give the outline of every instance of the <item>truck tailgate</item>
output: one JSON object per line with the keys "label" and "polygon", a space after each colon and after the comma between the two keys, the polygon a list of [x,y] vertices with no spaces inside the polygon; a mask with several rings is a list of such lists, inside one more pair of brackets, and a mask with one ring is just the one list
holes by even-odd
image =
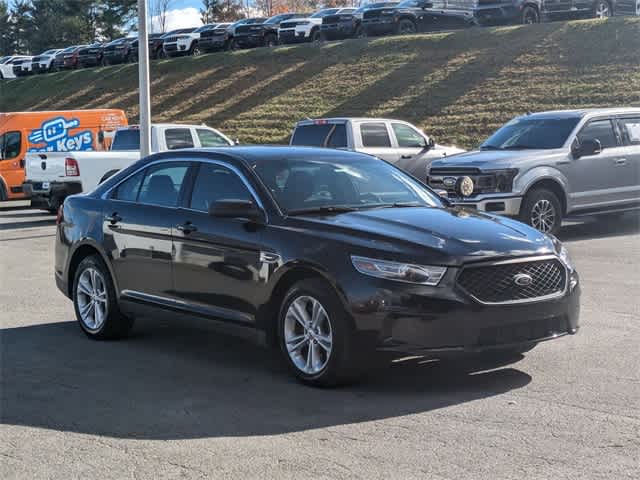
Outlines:
{"label": "truck tailgate", "polygon": [[67,153],[59,152],[50,152],[48,153],[31,153],[26,155],[25,160],[25,180],[35,182],[46,182],[57,181],[65,176],[65,158],[71,155]]}

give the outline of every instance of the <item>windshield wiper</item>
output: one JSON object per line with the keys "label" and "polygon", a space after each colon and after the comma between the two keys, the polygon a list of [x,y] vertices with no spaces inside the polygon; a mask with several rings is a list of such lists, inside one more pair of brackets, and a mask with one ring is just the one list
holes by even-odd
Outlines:
{"label": "windshield wiper", "polygon": [[325,206],[323,207],[318,207],[298,209],[288,210],[287,215],[291,216],[309,214],[318,213],[322,214],[329,213],[343,213],[357,211],[360,209],[356,207],[340,206]]}
{"label": "windshield wiper", "polygon": [[369,208],[373,209],[378,208],[398,208],[421,207],[426,207],[426,205],[415,202],[395,202],[393,203],[387,203],[369,204],[365,204],[360,208]]}

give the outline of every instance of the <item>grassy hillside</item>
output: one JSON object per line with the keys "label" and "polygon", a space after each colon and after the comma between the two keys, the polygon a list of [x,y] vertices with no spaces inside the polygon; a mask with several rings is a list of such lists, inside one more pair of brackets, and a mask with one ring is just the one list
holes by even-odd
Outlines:
{"label": "grassy hillside", "polygon": [[[528,111],[573,107],[640,105],[640,19],[618,18],[608,21],[585,21],[471,30],[452,33],[344,41],[319,45],[307,45],[215,54],[152,63],[153,121],[205,122],[249,143],[278,143],[286,141],[294,122],[305,117],[340,116],[383,116],[399,118],[416,123],[441,142],[471,147],[512,116]],[[124,108],[134,122],[137,115],[137,67],[132,64],[28,78],[0,84],[0,111],[111,107]]]}

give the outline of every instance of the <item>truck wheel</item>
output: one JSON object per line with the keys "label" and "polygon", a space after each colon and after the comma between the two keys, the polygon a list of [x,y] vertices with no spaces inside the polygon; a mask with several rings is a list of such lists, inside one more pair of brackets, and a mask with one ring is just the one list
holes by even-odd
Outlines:
{"label": "truck wheel", "polygon": [[353,335],[350,318],[336,294],[329,285],[318,279],[307,279],[294,284],[287,293],[281,306],[278,321],[278,337],[282,353],[291,371],[300,381],[313,386],[334,386],[348,382],[359,370],[355,368]]}
{"label": "truck wheel", "polygon": [[359,25],[356,29],[354,36],[356,38],[366,38],[367,36],[367,34],[363,27]]}
{"label": "truck wheel", "polygon": [[227,50],[234,51],[239,49],[239,46],[235,39],[231,39],[228,43],[227,46]]}
{"label": "truck wheel", "polygon": [[276,36],[272,34],[270,34],[266,36],[265,41],[265,46],[268,47],[274,47],[278,45],[278,41]]}
{"label": "truck wheel", "polygon": [[311,34],[311,42],[316,43],[322,41],[322,36],[320,31],[318,30],[314,30]]}
{"label": "truck wheel", "polygon": [[538,11],[535,7],[531,6],[526,6],[522,12],[522,24],[531,24],[540,23],[540,19]]}
{"label": "truck wheel", "polygon": [[414,22],[408,19],[403,19],[398,23],[397,30],[397,34],[402,35],[412,34],[416,33],[416,26]]}
{"label": "truck wheel", "polygon": [[531,190],[525,197],[521,206],[519,218],[522,222],[527,224],[535,228],[544,233],[556,234],[560,227],[562,222],[562,209],[561,204],[557,196],[552,192],[543,188]]}
{"label": "truck wheel", "polygon": [[597,0],[594,7],[594,18],[605,19],[611,17],[612,13],[610,5],[606,0]]}
{"label": "truck wheel", "polygon": [[198,44],[195,44],[191,49],[191,50],[190,54],[195,57],[199,56],[203,53],[201,49]]}

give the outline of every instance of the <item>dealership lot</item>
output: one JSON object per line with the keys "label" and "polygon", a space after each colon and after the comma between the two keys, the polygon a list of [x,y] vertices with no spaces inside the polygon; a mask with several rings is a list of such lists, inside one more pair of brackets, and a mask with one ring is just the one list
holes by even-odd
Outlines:
{"label": "dealership lot", "polygon": [[628,215],[619,221],[571,222],[559,232],[582,276],[582,328],[578,335],[542,344],[517,363],[505,366],[479,365],[468,362],[425,362],[418,358],[399,362],[375,372],[362,384],[339,390],[317,390],[293,382],[276,354],[218,334],[205,322],[192,322],[187,325],[145,319],[137,322],[133,336],[126,341],[97,343],[87,340],[76,325],[71,303],[56,290],[53,279],[54,217],[16,202],[0,204],[0,330],[1,334],[0,473],[1,478],[254,478],[258,477],[361,478],[637,478],[640,461],[640,298],[640,227],[638,215]]}

